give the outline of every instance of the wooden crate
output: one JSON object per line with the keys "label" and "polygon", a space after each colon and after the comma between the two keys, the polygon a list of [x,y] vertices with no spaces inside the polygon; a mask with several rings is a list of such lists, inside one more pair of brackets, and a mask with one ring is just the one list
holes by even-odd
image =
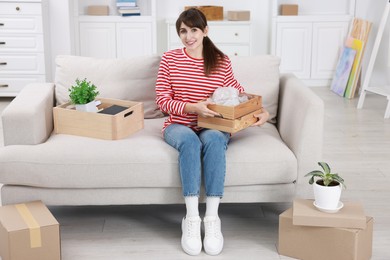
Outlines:
{"label": "wooden crate", "polygon": [[262,97],[257,95],[248,94],[249,100],[240,104],[236,106],[212,105],[208,105],[208,108],[218,113],[222,116],[218,117],[206,118],[198,116],[198,126],[200,127],[214,129],[222,131],[231,133],[235,133],[244,129],[250,126],[258,120],[253,115],[261,113],[262,105]]}
{"label": "wooden crate", "polygon": [[251,94],[247,94],[249,99],[249,100],[240,104],[236,106],[232,106],[216,105],[218,104],[212,105],[208,105],[208,108],[222,115],[220,116],[225,119],[236,119],[241,117],[249,113],[259,109],[262,107],[262,97],[258,95]]}
{"label": "wooden crate", "polygon": [[207,21],[223,20],[223,6],[186,6],[185,9],[186,10],[193,8],[199,9],[206,17]]}
{"label": "wooden crate", "polygon": [[98,107],[99,110],[106,108],[112,105],[117,105],[127,107],[129,108],[114,115],[98,113],[76,111],[70,103],[63,104],[53,108],[54,124],[55,133],[60,134],[68,134],[110,140],[115,140],[124,138],[144,128],[144,119],[143,104],[140,102],[101,98],[101,103]]}
{"label": "wooden crate", "polygon": [[216,117],[206,118],[198,116],[198,126],[201,127],[205,128],[214,129],[230,133],[235,133],[244,129],[250,126],[256,122],[257,120],[258,119],[254,117],[255,114],[259,114],[262,110],[260,108],[259,110],[253,111],[239,118],[235,119],[227,119]]}

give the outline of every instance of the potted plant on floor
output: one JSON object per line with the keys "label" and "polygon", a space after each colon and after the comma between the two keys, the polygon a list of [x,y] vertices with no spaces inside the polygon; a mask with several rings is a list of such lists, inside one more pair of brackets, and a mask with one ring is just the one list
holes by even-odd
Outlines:
{"label": "potted plant on floor", "polygon": [[[309,183],[313,185],[314,197],[315,199],[314,204],[319,210],[330,213],[335,213],[343,207],[343,203],[340,201],[341,193],[342,189],[346,187],[344,183],[344,179],[336,173],[332,173],[329,165],[325,162],[318,162],[318,163],[324,171],[316,170],[312,171],[306,174],[305,177],[310,176]],[[319,178],[316,180],[314,179]]]}
{"label": "potted plant on floor", "polygon": [[89,112],[97,112],[97,106],[96,108],[95,98],[99,95],[99,91],[97,91],[97,87],[89,81],[87,81],[87,79],[82,80],[76,79],[76,84],[70,88],[69,89],[69,96],[72,103],[75,104],[76,110],[80,111]]}

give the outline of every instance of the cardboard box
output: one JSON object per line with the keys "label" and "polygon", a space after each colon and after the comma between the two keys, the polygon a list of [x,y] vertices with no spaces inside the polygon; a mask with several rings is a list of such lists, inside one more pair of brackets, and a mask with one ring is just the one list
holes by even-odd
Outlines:
{"label": "cardboard box", "polygon": [[293,224],[296,225],[312,226],[329,227],[336,227],[351,228],[366,229],[366,218],[363,207],[360,202],[344,202],[344,206],[339,212],[335,213],[326,213],[322,212],[315,208],[313,204],[313,200],[299,199],[295,199],[293,203]]}
{"label": "cardboard box", "polygon": [[198,126],[206,128],[214,129],[230,133],[235,133],[244,129],[250,126],[258,120],[253,115],[261,113],[262,101],[262,97],[257,95],[249,94],[249,100],[240,104],[236,106],[228,106],[213,104],[215,105],[208,105],[208,108],[214,111],[219,113],[222,117],[203,118],[205,117],[198,116]]}
{"label": "cardboard box", "polygon": [[281,7],[281,15],[298,15],[298,5],[282,4]]}
{"label": "cardboard box", "polygon": [[109,6],[105,5],[92,5],[87,7],[87,15],[98,15],[105,16],[109,15]]}
{"label": "cardboard box", "polygon": [[44,204],[40,201],[29,202],[29,203],[10,205],[0,207],[0,255],[3,260],[37,260],[48,259],[52,260],[61,259],[60,245],[59,224]]}
{"label": "cardboard box", "polygon": [[339,228],[323,227],[301,226],[293,225],[293,209],[291,208],[279,215],[279,235],[278,248],[279,254],[303,260],[354,260],[369,260],[372,255],[373,217],[366,217],[366,229],[353,229]]}
{"label": "cardboard box", "polygon": [[223,20],[223,6],[187,6],[186,5],[185,10],[187,10],[191,8],[196,8],[200,10],[206,17],[207,20],[210,21],[219,20]]}
{"label": "cardboard box", "polygon": [[249,21],[250,19],[250,11],[228,11],[227,14],[227,20],[232,21]]}
{"label": "cardboard box", "polygon": [[98,106],[98,109],[103,109],[113,105],[128,107],[128,109],[114,115],[88,112],[82,112],[71,109],[68,107],[72,107],[70,103],[63,104],[53,108],[55,133],[60,134],[67,134],[83,136],[109,140],[115,140],[124,138],[144,128],[144,119],[143,104],[140,102],[101,98],[101,105]]}

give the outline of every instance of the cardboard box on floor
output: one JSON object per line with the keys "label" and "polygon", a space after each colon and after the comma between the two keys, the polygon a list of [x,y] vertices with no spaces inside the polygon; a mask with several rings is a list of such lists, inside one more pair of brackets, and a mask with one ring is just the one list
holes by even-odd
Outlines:
{"label": "cardboard box on floor", "polygon": [[279,235],[278,248],[279,254],[304,260],[369,260],[372,254],[373,217],[366,217],[366,229],[353,229],[341,228],[323,227],[303,226],[293,225],[293,209],[291,208],[279,215]]}
{"label": "cardboard box on floor", "polygon": [[3,260],[44,260],[48,259],[53,260],[61,259],[60,245],[59,224],[44,204],[40,201],[35,201],[27,203],[11,205],[0,207],[0,255]]}
{"label": "cardboard box on floor", "polygon": [[344,202],[344,206],[339,212],[335,213],[326,213],[322,212],[315,208],[313,204],[313,200],[299,199],[295,199],[293,203],[293,224],[296,225],[330,227],[357,228],[362,229],[366,229],[366,218],[363,207],[360,202]]}

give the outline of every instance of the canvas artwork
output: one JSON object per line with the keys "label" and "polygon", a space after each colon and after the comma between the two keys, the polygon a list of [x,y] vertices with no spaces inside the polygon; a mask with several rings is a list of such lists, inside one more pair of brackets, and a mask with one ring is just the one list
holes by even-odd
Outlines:
{"label": "canvas artwork", "polygon": [[356,52],[357,51],[352,48],[348,47],[343,47],[343,49],[336,67],[335,75],[333,78],[331,85],[331,90],[337,94],[343,97],[345,92],[345,91],[348,81],[352,68]]}
{"label": "canvas artwork", "polygon": [[362,55],[363,47],[363,41],[349,37],[346,42],[346,47],[352,48],[352,49],[356,50],[356,54],[354,60],[353,66],[351,72],[347,85],[344,96],[347,98],[353,98],[354,96],[358,80]]}

